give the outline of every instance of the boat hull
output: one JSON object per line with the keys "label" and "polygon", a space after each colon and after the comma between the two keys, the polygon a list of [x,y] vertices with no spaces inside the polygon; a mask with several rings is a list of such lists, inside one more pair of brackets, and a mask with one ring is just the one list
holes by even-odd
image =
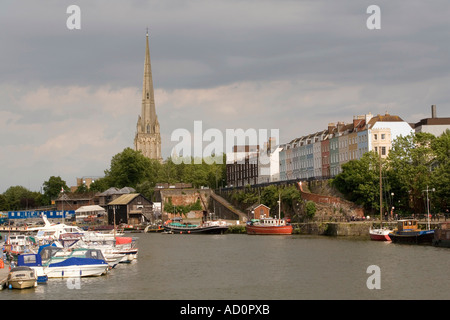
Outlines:
{"label": "boat hull", "polygon": [[109,266],[105,261],[96,259],[84,258],[69,258],[61,262],[52,264],[51,264],[44,268],[44,273],[50,278],[57,278],[80,277],[85,277],[100,276],[107,273]]}
{"label": "boat hull", "polygon": [[100,276],[107,273],[108,266],[90,265],[86,265],[84,266],[77,266],[55,267],[47,267],[44,271],[48,278],[63,278],[84,277],[89,277]]}
{"label": "boat hull", "polygon": [[164,231],[167,232],[177,234],[221,234],[225,233],[228,229],[228,226],[221,226],[191,227],[193,228],[185,227],[178,227],[167,225],[168,226],[164,226]]}
{"label": "boat hull", "polygon": [[8,286],[12,286],[10,287],[16,289],[21,289],[32,288],[37,286],[37,280],[35,279],[30,279],[28,280],[18,280],[10,281],[8,282]]}
{"label": "boat hull", "polygon": [[390,233],[389,236],[393,243],[417,244],[432,244],[432,240],[434,239],[434,230],[426,230],[424,231],[405,232],[395,233]]}
{"label": "boat hull", "polygon": [[369,233],[371,240],[376,241],[391,241],[391,240],[388,234],[392,232],[392,230],[382,229],[371,229],[369,232]]}
{"label": "boat hull", "polygon": [[254,235],[288,235],[292,234],[294,228],[290,225],[276,226],[262,226],[252,225],[248,225],[247,224],[246,229],[247,234]]}

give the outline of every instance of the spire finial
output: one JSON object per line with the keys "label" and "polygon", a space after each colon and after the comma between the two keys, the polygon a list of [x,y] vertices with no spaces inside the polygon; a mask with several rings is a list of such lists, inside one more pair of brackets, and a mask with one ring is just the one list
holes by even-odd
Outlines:
{"label": "spire finial", "polygon": [[146,34],[148,37],[148,26],[146,29]]}

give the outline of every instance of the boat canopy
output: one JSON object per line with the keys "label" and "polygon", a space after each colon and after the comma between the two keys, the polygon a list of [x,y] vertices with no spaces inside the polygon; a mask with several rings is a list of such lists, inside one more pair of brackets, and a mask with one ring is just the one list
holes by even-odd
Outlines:
{"label": "boat canopy", "polygon": [[45,245],[47,246],[42,246],[40,247],[38,252],[43,260],[47,260],[63,249],[56,247],[52,245]]}
{"label": "boat canopy", "polygon": [[76,266],[90,265],[107,264],[104,260],[88,258],[76,257],[71,257],[59,262],[50,264],[49,266],[50,268],[55,267]]}
{"label": "boat canopy", "polygon": [[40,255],[38,254],[23,254],[18,256],[18,266],[25,266],[29,267],[34,266],[41,266],[42,264],[42,260]]}
{"label": "boat canopy", "polygon": [[132,238],[130,237],[116,237],[116,244],[128,244],[132,242]]}

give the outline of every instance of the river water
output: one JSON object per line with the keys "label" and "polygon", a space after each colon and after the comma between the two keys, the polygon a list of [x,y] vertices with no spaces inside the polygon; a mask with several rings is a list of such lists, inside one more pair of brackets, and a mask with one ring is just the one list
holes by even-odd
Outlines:
{"label": "river water", "polygon": [[[91,278],[71,279],[49,279],[48,283],[33,289],[0,291],[0,300],[19,299],[46,299],[113,300],[117,299],[132,300],[211,300],[250,300],[369,299],[450,299],[450,249],[430,246],[406,245],[372,241],[359,238],[291,235],[287,236],[253,236],[242,234],[208,235],[191,235],[144,233],[132,235],[138,237],[139,257],[132,264],[121,264],[104,276]],[[379,283],[380,289],[369,289],[367,283],[370,277],[370,283]],[[368,272],[369,266],[378,266],[378,272]]]}

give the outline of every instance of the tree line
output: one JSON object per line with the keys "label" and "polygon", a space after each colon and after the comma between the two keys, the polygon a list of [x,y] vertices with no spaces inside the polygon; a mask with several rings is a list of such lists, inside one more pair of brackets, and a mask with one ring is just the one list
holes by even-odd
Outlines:
{"label": "tree line", "polygon": [[[79,193],[90,192],[102,192],[112,187],[122,188],[131,187],[148,198],[153,200],[154,190],[157,183],[189,183],[196,188],[204,187],[215,188],[226,186],[226,160],[224,154],[222,163],[212,163],[206,158],[191,165],[188,161],[177,164],[170,158],[163,162],[147,158],[140,152],[127,147],[123,151],[113,156],[109,168],[104,171],[104,177],[97,179],[88,187],[84,184],[78,187],[75,192]],[[60,176],[51,176],[48,181],[44,181],[42,192],[33,192],[21,186],[12,186],[0,195],[0,211],[18,210],[36,208],[49,205],[59,196],[62,189],[67,193],[71,190]],[[190,163],[194,163],[193,157]]]}
{"label": "tree line", "polygon": [[386,159],[382,159],[374,152],[365,153],[360,160],[352,160],[341,166],[343,171],[332,180],[332,185],[345,195],[347,199],[363,206],[367,211],[379,212],[380,206],[380,166],[381,164],[382,206],[382,210],[390,213],[393,207],[393,212],[406,215],[427,213],[429,207],[431,213],[448,213],[450,196],[450,130],[447,129],[443,134],[437,137],[429,133],[416,133],[404,137],[400,136],[392,143],[392,147]]}
{"label": "tree line", "polygon": [[[365,153],[361,159],[350,161],[342,165],[342,171],[330,182],[349,200],[363,206],[368,211],[379,212],[380,206],[379,170],[381,164],[382,182],[383,210],[390,211],[393,206],[395,213],[407,214],[416,213],[426,213],[429,205],[431,212],[448,212],[450,195],[450,129],[438,137],[428,133],[418,133],[403,137],[399,137],[394,141],[386,159],[382,159],[373,152]],[[222,164],[202,160],[200,164],[176,163],[170,158],[163,162],[146,158],[142,153],[126,147],[123,151],[113,156],[109,168],[104,171],[105,175],[91,184],[89,189],[83,184],[75,192],[102,192],[111,187],[131,187],[153,201],[155,185],[160,182],[173,184],[178,182],[189,183],[196,188],[203,186],[214,188],[226,186],[226,159],[224,154]],[[69,191],[66,182],[59,177],[53,176],[43,183],[43,192],[33,192],[21,186],[12,186],[0,195],[0,211],[28,209],[51,205],[51,201],[58,197],[62,189]],[[260,194],[246,192],[233,195],[233,201],[249,206],[259,200],[272,208],[276,208],[279,195],[277,190],[268,188]],[[286,189],[281,195],[285,211],[295,211],[293,206],[297,200],[297,191]],[[193,158],[189,163],[195,163]]]}

